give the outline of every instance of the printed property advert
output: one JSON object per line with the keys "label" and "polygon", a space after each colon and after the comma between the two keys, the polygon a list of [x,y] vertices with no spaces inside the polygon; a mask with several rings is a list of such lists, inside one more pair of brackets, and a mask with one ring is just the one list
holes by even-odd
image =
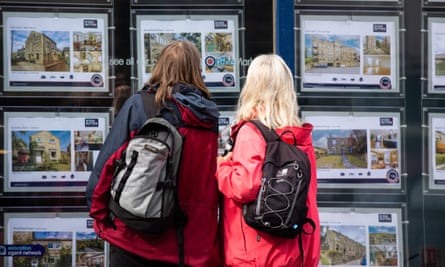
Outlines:
{"label": "printed property advert", "polygon": [[429,93],[445,93],[445,18],[428,18],[429,28],[429,47],[428,51],[429,69],[432,70],[428,72],[429,78]]}
{"label": "printed property advert", "polygon": [[429,114],[430,126],[430,134],[429,141],[430,150],[429,148],[431,161],[430,168],[430,178],[430,186],[436,186],[445,187],[445,114],[441,113]]}
{"label": "printed property advert", "polygon": [[4,244],[0,245],[0,253],[7,267],[30,266],[48,267],[55,266],[84,266],[105,267],[107,262],[106,251],[106,243],[95,234],[93,227],[93,220],[84,214],[71,213],[5,213],[5,237]]}
{"label": "printed property advert", "polygon": [[320,187],[328,186],[347,188],[359,187],[368,188],[372,187],[381,188],[400,188],[400,164],[401,160],[400,141],[400,113],[337,112],[302,112],[304,120],[314,125],[312,136],[317,162],[317,176]]}
{"label": "printed property advert", "polygon": [[367,209],[363,211],[347,209],[325,208],[320,208],[321,253],[319,266],[334,266],[338,267],[345,266],[352,267],[373,266],[377,267],[390,266],[403,266],[403,239],[401,226],[400,209]]}
{"label": "printed property advert", "polygon": [[239,91],[239,67],[237,63],[239,59],[238,33],[238,16],[228,15],[222,16],[210,15],[197,16],[137,16],[138,26],[138,56],[139,60],[143,59],[143,62],[138,62],[139,79],[139,85],[142,86],[151,76],[152,70],[161,51],[167,44],[174,40],[186,40],[191,42],[199,49],[201,56],[201,64],[202,74],[207,87],[212,91],[217,91],[228,92]]}
{"label": "printed property advert", "polygon": [[337,16],[323,16],[301,15],[301,62],[302,91],[327,91],[332,92],[339,91],[362,92],[399,92],[398,81],[398,21],[398,17]]}
{"label": "printed property advert", "polygon": [[64,91],[68,92],[77,91],[84,91],[99,92],[108,91],[107,84],[107,79],[108,68],[106,60],[108,56],[107,14],[83,14],[69,13],[3,12],[4,48],[4,66],[5,74],[4,85],[5,91],[32,91],[36,92],[45,91]]}
{"label": "printed property advert", "polygon": [[5,154],[5,180],[4,191],[79,191],[84,190],[91,171],[108,131],[109,123],[109,113],[67,113],[37,112],[33,113],[21,112],[5,112],[5,145],[10,153]]}

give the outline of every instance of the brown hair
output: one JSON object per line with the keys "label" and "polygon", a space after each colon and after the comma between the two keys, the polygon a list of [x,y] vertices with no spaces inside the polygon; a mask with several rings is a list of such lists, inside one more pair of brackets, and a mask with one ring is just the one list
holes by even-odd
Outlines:
{"label": "brown hair", "polygon": [[167,99],[171,97],[173,87],[179,84],[189,84],[194,86],[198,89],[203,92],[205,96],[209,98],[211,94],[205,85],[201,72],[201,63],[199,50],[189,41],[173,41],[163,48],[159,56],[148,83],[149,86],[159,85],[156,95],[156,103],[161,104]]}
{"label": "brown hair", "polygon": [[127,99],[131,96],[131,92],[130,87],[131,86],[123,84],[115,87],[114,97],[113,101],[114,113],[117,114]]}

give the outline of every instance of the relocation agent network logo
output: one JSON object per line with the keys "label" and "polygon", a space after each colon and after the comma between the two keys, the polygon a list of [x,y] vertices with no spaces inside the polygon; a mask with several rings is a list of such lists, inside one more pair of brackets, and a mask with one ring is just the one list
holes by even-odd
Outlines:
{"label": "relocation agent network logo", "polygon": [[12,257],[21,256],[43,256],[45,252],[44,246],[40,245],[13,245],[3,244],[1,245],[0,246],[0,256],[14,256]]}

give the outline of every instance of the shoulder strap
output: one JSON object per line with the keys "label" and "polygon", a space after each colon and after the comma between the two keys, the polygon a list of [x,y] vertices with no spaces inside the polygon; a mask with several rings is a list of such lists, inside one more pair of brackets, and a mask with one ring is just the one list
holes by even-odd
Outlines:
{"label": "shoulder strap", "polygon": [[154,92],[150,92],[147,90],[143,89],[140,94],[141,94],[144,105],[144,109],[149,119],[150,118],[155,117],[159,113],[159,109],[156,104],[155,101],[155,94]]}
{"label": "shoulder strap", "polygon": [[151,118],[159,116],[159,117],[163,117],[177,128],[186,127],[185,123],[182,121],[182,117],[181,112],[177,105],[176,101],[172,100],[170,104],[166,107],[161,108],[155,104],[155,99],[156,91],[151,89],[148,87],[144,87],[140,92],[143,102],[145,111],[147,115],[147,118]]}
{"label": "shoulder strap", "polygon": [[274,141],[280,141],[282,136],[288,133],[289,134],[291,134],[293,138],[293,144],[296,145],[297,145],[297,141],[295,136],[293,132],[289,130],[285,130],[285,131],[281,133],[281,136],[276,133],[273,129],[270,129],[258,120],[252,120],[248,122],[250,122],[256,126],[260,131],[262,133],[263,137],[267,142]]}
{"label": "shoulder strap", "polygon": [[[188,220],[187,214],[181,209],[179,202],[177,188],[176,186],[175,191],[175,202],[174,219],[176,231],[178,246],[178,259],[179,261],[178,266],[182,267],[185,266],[184,245],[184,228]],[[141,92],[142,97],[144,105],[144,109],[149,119],[150,118],[160,115],[160,110],[157,106],[155,102],[155,91],[153,92],[148,91],[148,88],[144,88]],[[175,103],[173,108],[175,113],[176,127],[181,123],[178,122],[177,114],[181,114]],[[177,184],[179,180],[178,178]]]}
{"label": "shoulder strap", "polygon": [[252,123],[261,133],[266,142],[275,141],[281,138],[278,135],[275,131],[268,128],[262,123],[258,120],[251,120],[247,121],[243,121],[239,122],[234,128],[233,126],[230,136],[232,143],[231,145],[235,144],[236,138],[240,128],[246,123]]}
{"label": "shoulder strap", "polygon": [[280,138],[277,133],[273,130],[272,130],[267,127],[262,123],[258,120],[252,120],[248,122],[250,122],[256,126],[263,136],[263,137],[266,141],[267,142],[279,140]]}

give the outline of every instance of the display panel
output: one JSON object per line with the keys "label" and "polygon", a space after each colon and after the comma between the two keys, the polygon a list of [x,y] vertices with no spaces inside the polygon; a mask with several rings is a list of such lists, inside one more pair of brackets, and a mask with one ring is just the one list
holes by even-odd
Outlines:
{"label": "display panel", "polygon": [[135,6],[167,6],[171,7],[171,6],[176,4],[182,6],[180,7],[185,6],[205,5],[210,6],[213,8],[216,6],[227,6],[225,5],[232,7],[235,5],[243,5],[244,1],[245,0],[196,0],[192,1],[176,0],[160,0],[156,1],[150,0],[132,0],[132,5]]}
{"label": "display panel", "polygon": [[319,266],[404,266],[403,250],[404,246],[403,228],[401,222],[401,209],[395,208],[327,208],[319,207],[321,238],[321,254]]}
{"label": "display panel", "polygon": [[428,20],[428,63],[428,67],[430,71],[428,71],[428,93],[445,93],[445,18],[431,17]]}
{"label": "display panel", "polygon": [[3,12],[3,28],[4,44],[3,51],[4,91],[19,92],[108,92],[108,64],[107,66],[109,40],[108,35],[108,14],[93,13],[37,12]]}
{"label": "display panel", "polygon": [[390,92],[399,92],[399,16],[364,16],[300,15],[300,46],[301,86],[301,92],[371,92],[375,93]]}
{"label": "display panel", "polygon": [[317,177],[320,188],[334,187],[339,188],[356,188],[401,189],[401,146],[400,113],[384,112],[320,112],[302,111],[302,118],[315,126],[312,135],[317,162]]}
{"label": "display panel", "polygon": [[[381,2],[397,2],[400,0],[359,0],[359,2],[368,2],[372,3]],[[341,1],[353,2],[357,2],[357,0],[343,0]]]}
{"label": "display panel", "polygon": [[108,132],[109,124],[109,113],[79,112],[4,112],[4,119],[5,124],[4,141],[7,150],[11,152],[4,155],[4,191],[43,192],[84,191],[92,168]]}
{"label": "display panel", "polygon": [[75,213],[63,212],[57,213],[35,212],[29,213],[4,213],[4,219],[5,231],[2,251],[4,255],[4,263],[6,267],[21,266],[88,266],[103,267],[108,266],[108,250],[107,243],[98,237],[93,228],[93,219],[89,218],[87,213]]}
{"label": "display panel", "polygon": [[26,4],[56,4],[60,5],[61,3],[65,4],[78,5],[80,4],[85,5],[104,5],[109,6],[112,4],[112,0],[77,0],[74,2],[67,2],[59,0],[0,0],[0,3],[13,4],[19,4],[17,3]]}
{"label": "display panel", "polygon": [[136,15],[137,30],[138,75],[139,79],[138,86],[142,87],[144,83],[150,78],[152,69],[156,62],[158,56],[163,47],[173,40],[187,40],[192,42],[198,49],[201,53],[201,62],[204,80],[210,91],[217,92],[238,92],[240,87],[239,78],[240,74],[238,60],[239,56],[238,23],[239,16],[235,15],[190,15],[186,16],[178,15]]}
{"label": "display panel", "polygon": [[428,113],[429,125],[429,132],[428,136],[429,143],[429,147],[430,171],[429,169],[430,177],[430,185],[429,183],[431,189],[445,189],[445,113]]}
{"label": "display panel", "polygon": [[357,6],[376,7],[380,7],[384,5],[386,8],[391,7],[398,7],[402,6],[404,1],[402,0],[339,0],[335,1],[329,0],[294,0],[299,4],[304,5],[317,4],[333,6],[344,6],[345,4],[350,6],[351,5]]}

